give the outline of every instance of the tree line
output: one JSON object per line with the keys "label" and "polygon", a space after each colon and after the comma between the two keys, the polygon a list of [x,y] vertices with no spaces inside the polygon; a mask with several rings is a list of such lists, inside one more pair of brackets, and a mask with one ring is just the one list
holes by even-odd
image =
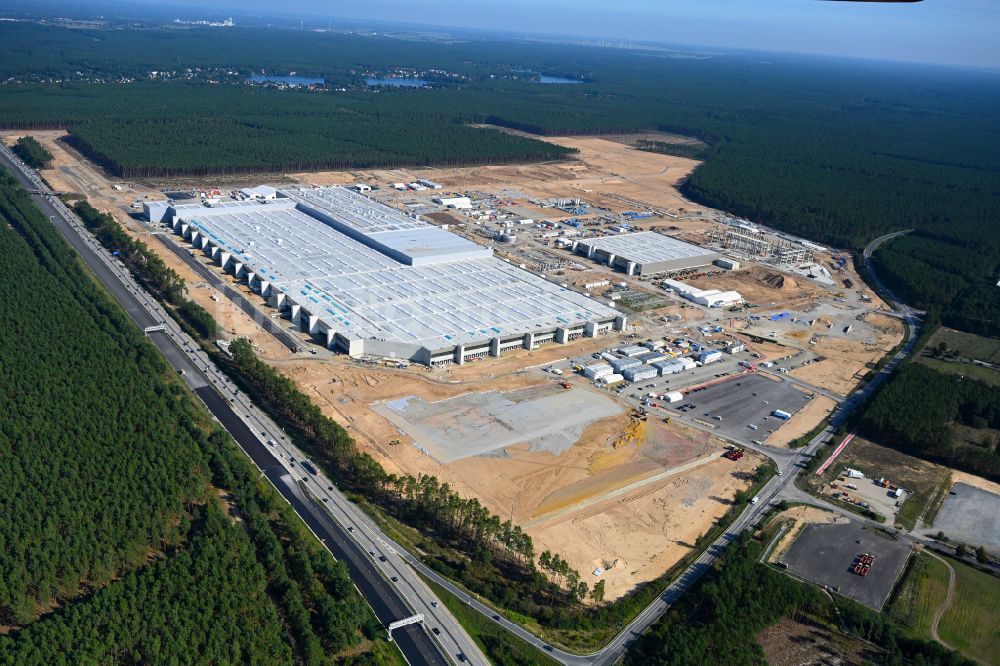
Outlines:
{"label": "tree line", "polygon": [[0,399],[6,411],[0,422],[0,487],[6,505],[0,519],[0,620],[8,629],[0,639],[0,664],[125,663],[322,664],[341,654],[343,663],[370,664],[391,658],[376,621],[353,586],[345,568],[314,540],[284,501],[259,479],[259,473],[170,371],[169,366],[118,306],[94,283],[77,256],[12,177],[0,173],[0,358]]}
{"label": "tree line", "polygon": [[874,255],[873,264],[880,277],[904,302],[932,312],[946,325],[956,329],[987,336],[1000,336],[1000,289],[995,285],[1000,273],[1000,226],[993,224],[969,224],[967,228],[945,225],[928,227],[891,240]]}
{"label": "tree line", "polygon": [[33,137],[27,135],[17,139],[15,143],[12,147],[13,152],[19,156],[25,163],[35,169],[47,168],[54,156]]}
{"label": "tree line", "polygon": [[859,421],[862,434],[868,438],[910,454],[1000,481],[1000,450],[991,442],[979,446],[957,441],[950,424],[957,423],[980,429],[985,428],[1000,429],[1000,388],[968,377],[942,373],[916,362],[902,364],[890,381],[881,387],[866,407]]}
{"label": "tree line", "polygon": [[100,212],[86,201],[79,201],[72,208],[95,237],[121,261],[141,284],[172,308],[180,320],[202,337],[209,339],[214,338],[218,331],[218,323],[200,304],[187,298],[185,282],[177,272],[167,266],[160,257],[143,242],[135,239],[126,232],[111,214]]}
{"label": "tree line", "polygon": [[745,532],[725,550],[712,568],[625,654],[625,665],[630,666],[725,664],[729,666],[767,665],[766,655],[756,636],[764,629],[784,618],[854,637],[876,645],[880,650],[866,652],[866,657],[885,665],[919,664],[923,666],[971,666],[972,662],[934,643],[911,639],[902,627],[886,617],[840,596],[827,599],[813,585],[799,582],[758,562],[764,545]]}

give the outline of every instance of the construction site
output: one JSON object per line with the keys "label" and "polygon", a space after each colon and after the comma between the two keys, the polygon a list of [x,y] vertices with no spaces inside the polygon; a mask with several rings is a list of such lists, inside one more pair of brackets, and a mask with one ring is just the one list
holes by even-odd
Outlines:
{"label": "construction site", "polygon": [[[698,161],[637,150],[620,141],[594,137],[546,137],[580,152],[562,162],[526,165],[327,172],[282,175],[260,188],[244,181],[125,183],[112,179],[65,144],[59,131],[32,132],[56,158],[43,174],[54,189],[77,194],[114,216],[188,282],[188,295],[219,320],[223,341],[247,337],[261,358],[289,378],[392,474],[429,474],[527,530],[539,551],[556,551],[593,584],[603,579],[609,601],[666,572],[730,509],[736,492],[748,489],[762,458],[741,441],[779,446],[814,427],[867,368],[903,335],[898,321],[878,312],[882,303],[867,291],[848,260],[840,264],[831,252],[808,249],[840,284],[819,283],[776,261],[744,257],[736,247],[713,246],[708,237],[722,215],[687,201],[676,189]],[[697,265],[660,265],[650,256],[649,270],[590,260],[572,250],[573,241],[619,239],[640,233],[652,233],[666,247],[692,246]],[[619,384],[593,381],[581,370],[612,350],[616,359],[646,357]],[[713,308],[662,287],[663,279],[676,280],[705,292],[738,292],[741,302]],[[480,321],[474,326],[448,319],[478,293]],[[512,301],[482,287],[499,277],[526,295]],[[160,205],[164,188],[181,194],[168,228]],[[504,317],[507,303],[541,308],[535,316]],[[383,214],[345,220],[344,210],[356,205]],[[347,302],[354,290],[375,290],[376,297]],[[335,312],[310,310],[309,294]],[[410,293],[410,283],[429,285],[426,297]],[[439,190],[408,188],[419,180],[441,185]],[[661,375],[673,360],[692,367]],[[677,404],[647,393],[685,395]],[[234,292],[251,304],[250,313],[230,297]],[[275,328],[296,341],[290,346],[274,335]],[[722,457],[735,440],[743,452]],[[642,348],[634,357],[618,351],[628,346]],[[390,219],[395,229],[371,228]],[[740,259],[719,267],[716,257]],[[414,243],[414,232],[431,241]]]}

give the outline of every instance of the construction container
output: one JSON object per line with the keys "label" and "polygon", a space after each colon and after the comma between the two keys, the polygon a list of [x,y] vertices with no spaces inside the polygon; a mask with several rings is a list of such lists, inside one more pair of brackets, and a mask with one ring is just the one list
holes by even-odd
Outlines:
{"label": "construction container", "polygon": [[649,366],[654,368],[659,372],[660,376],[678,373],[684,370],[684,366],[678,362],[674,361],[663,361],[654,363]]}
{"label": "construction container", "polygon": [[634,357],[646,353],[648,350],[644,347],[636,345],[628,345],[617,349],[618,353],[626,357]]}
{"label": "construction container", "polygon": [[731,259],[724,258],[720,258],[712,262],[716,265],[727,270],[736,270],[740,268],[739,262]]}
{"label": "construction container", "polygon": [[699,355],[698,359],[703,365],[721,360],[723,354],[718,350],[704,350]]}
{"label": "construction container", "polygon": [[588,366],[584,368],[584,375],[589,379],[596,380],[613,373],[612,367],[606,363],[601,363]]}
{"label": "construction container", "polygon": [[688,357],[680,357],[675,360],[682,365],[684,369],[692,369],[696,367],[696,362],[692,358]]}
{"label": "construction container", "polygon": [[646,366],[637,366],[637,367],[625,369],[622,374],[627,381],[634,382],[654,378],[658,376],[658,371],[654,368]]}
{"label": "construction container", "polygon": [[661,353],[655,352],[647,352],[649,353],[642,354],[637,357],[635,357],[644,364],[650,364],[666,360],[666,356]]}
{"label": "construction container", "polygon": [[684,399],[684,395],[678,391],[670,392],[663,395],[664,400],[669,403],[674,403],[682,401]]}
{"label": "construction container", "polygon": [[605,375],[600,378],[599,382],[605,385],[611,385],[623,382],[626,379],[620,374],[608,374],[610,375]]}
{"label": "construction container", "polygon": [[628,368],[632,368],[643,365],[637,358],[618,358],[611,362],[611,364],[615,372],[621,373]]}

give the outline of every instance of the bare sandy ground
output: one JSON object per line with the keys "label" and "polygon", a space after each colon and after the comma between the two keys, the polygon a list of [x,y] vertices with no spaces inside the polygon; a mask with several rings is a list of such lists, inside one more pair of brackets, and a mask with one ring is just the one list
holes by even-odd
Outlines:
{"label": "bare sandy ground", "polygon": [[[695,160],[636,150],[620,142],[594,137],[545,137],[546,141],[577,149],[579,153],[564,161],[540,164],[446,168],[403,169],[363,171],[355,170],[289,174],[303,184],[331,185],[373,180],[384,182],[410,182],[418,178],[426,178],[442,184],[445,191],[518,192],[529,198],[553,198],[578,196],[593,204],[619,212],[644,208],[663,210],[675,215],[699,212],[710,217],[715,212],[688,200],[677,191],[677,186],[701,163]],[[681,230],[700,231],[707,226],[702,221],[668,219],[640,223],[643,228],[673,226]],[[558,211],[546,209],[543,217],[552,218]]]}
{"label": "bare sandy ground", "polygon": [[690,280],[690,284],[703,289],[736,290],[749,302],[767,308],[792,308],[805,310],[811,307],[816,298],[827,293],[804,278],[793,277],[776,270],[760,266],[753,266],[749,268],[732,271],[709,277]]}
{"label": "bare sandy ground", "polygon": [[902,339],[903,330],[900,322],[894,318],[878,314],[868,314],[865,319],[877,328],[877,341],[873,343],[858,342],[846,339],[821,336],[810,349],[824,357],[822,361],[791,370],[789,374],[814,385],[844,395],[849,394],[868,370],[876,363]]}
{"label": "bare sandy ground", "polygon": [[995,494],[1000,495],[1000,484],[981,477],[975,476],[968,473],[956,470],[951,470],[951,483],[964,483],[975,488]]}
{"label": "bare sandy ground", "polygon": [[837,403],[832,399],[822,395],[816,394],[814,398],[803,408],[797,412],[776,432],[770,435],[765,441],[766,445],[778,447],[787,448],[788,444],[797,438],[808,433],[832,412]]}

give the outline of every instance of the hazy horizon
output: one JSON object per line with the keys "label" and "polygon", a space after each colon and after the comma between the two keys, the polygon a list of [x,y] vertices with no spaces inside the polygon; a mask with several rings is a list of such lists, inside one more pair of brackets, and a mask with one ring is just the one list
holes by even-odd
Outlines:
{"label": "hazy horizon", "polygon": [[[287,0],[278,11],[266,0],[218,0],[210,10],[294,16],[298,13],[335,19],[383,21],[444,28],[462,28],[520,33],[525,35],[586,36],[599,39],[649,41],[715,48],[731,48],[1000,69],[1000,53],[995,35],[1000,34],[1000,3],[995,0],[926,0],[916,4],[831,2],[816,0],[637,0],[621,3],[615,12],[596,0],[498,0],[419,2],[396,0],[371,0],[363,5],[343,5],[332,7],[316,0]],[[191,7],[190,0],[167,1],[125,0],[128,4]]]}

